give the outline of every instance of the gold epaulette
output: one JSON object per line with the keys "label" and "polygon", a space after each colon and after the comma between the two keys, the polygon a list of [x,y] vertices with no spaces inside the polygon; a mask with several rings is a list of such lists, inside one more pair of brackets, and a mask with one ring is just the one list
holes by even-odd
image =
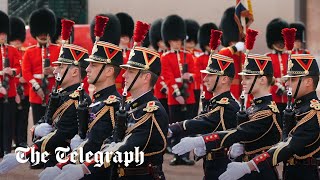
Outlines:
{"label": "gold epaulette", "polygon": [[26,46],[26,50],[37,47],[37,45],[32,45],[27,47]]}
{"label": "gold epaulette", "polygon": [[279,113],[279,111],[275,102],[273,101],[272,100],[270,105],[267,106],[275,113]]}
{"label": "gold epaulette", "polygon": [[310,107],[313,109],[318,110],[316,111],[320,110],[320,104],[318,100],[314,99],[313,98],[310,102]]}
{"label": "gold epaulette", "polygon": [[108,105],[112,104],[116,102],[120,102],[119,101],[115,95],[110,95],[107,99],[103,101],[104,103]]}
{"label": "gold epaulette", "polygon": [[222,98],[218,101],[215,102],[218,104],[229,104],[230,103],[228,98],[224,97],[225,98]]}
{"label": "gold epaulette", "polygon": [[143,110],[144,111],[150,113],[155,111],[160,108],[159,107],[159,106],[156,105],[155,101],[149,101],[146,106]]}
{"label": "gold epaulette", "polygon": [[74,99],[79,97],[80,95],[78,90],[76,90],[68,96],[73,99]]}

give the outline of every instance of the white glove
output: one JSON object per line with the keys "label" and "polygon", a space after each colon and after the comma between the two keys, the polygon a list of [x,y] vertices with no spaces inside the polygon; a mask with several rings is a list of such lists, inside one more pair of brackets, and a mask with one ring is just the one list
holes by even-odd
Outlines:
{"label": "white glove", "polygon": [[247,174],[250,174],[251,172],[251,171],[247,163],[248,162],[233,162],[228,164],[227,169],[224,173],[219,176],[219,180],[236,180],[242,177]]}
{"label": "white glove", "polygon": [[243,154],[245,149],[244,150],[244,145],[239,143],[235,143],[230,147],[229,154],[230,158],[233,159],[234,159]]}
{"label": "white glove", "polygon": [[71,140],[70,144],[71,150],[73,150],[79,146],[84,140],[80,138],[80,136],[79,135],[75,135]]}
{"label": "white glove", "polygon": [[199,157],[201,157],[205,155],[206,155],[206,151],[205,147],[198,147],[194,149],[194,154]]}
{"label": "white glove", "polygon": [[244,47],[245,48],[244,42],[237,42],[235,45],[235,46],[237,49],[237,51],[244,51]]}
{"label": "white glove", "polygon": [[182,139],[181,140],[179,143],[172,148],[172,152],[175,154],[182,155],[196,148],[203,147],[201,148],[205,148],[205,143],[202,137],[203,136],[198,136],[200,137],[186,137]]}
{"label": "white glove", "polygon": [[52,132],[53,129],[52,126],[47,123],[41,123],[40,125],[36,126],[34,132],[35,136],[37,136],[42,137],[47,135],[51,132]]}
{"label": "white glove", "polygon": [[39,179],[40,180],[52,180],[62,173],[62,170],[56,166],[52,167],[49,167],[44,170],[38,175]]}
{"label": "white glove", "polygon": [[11,153],[6,155],[3,157],[3,159],[0,164],[0,174],[4,174],[8,172],[16,167],[20,164],[17,160],[16,158],[16,154],[15,153]]}
{"label": "white glove", "polygon": [[83,165],[85,168],[85,165],[81,164],[76,165],[72,164],[67,164],[69,165],[64,166],[60,175],[59,175],[53,180],[77,180],[82,178],[86,174],[83,171]]}

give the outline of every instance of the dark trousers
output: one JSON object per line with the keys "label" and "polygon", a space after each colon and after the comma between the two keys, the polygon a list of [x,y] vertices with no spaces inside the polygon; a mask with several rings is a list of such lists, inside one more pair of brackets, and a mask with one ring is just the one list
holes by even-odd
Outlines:
{"label": "dark trousers", "polygon": [[12,152],[11,151],[13,135],[13,131],[14,125],[13,123],[15,118],[15,112],[16,106],[15,99],[13,96],[12,98],[8,98],[8,102],[6,103],[4,103],[4,99],[2,98],[0,98],[0,144],[0,154],[3,154],[3,152],[8,153]]}
{"label": "dark trousers", "polygon": [[310,180],[319,180],[320,178],[318,172],[318,167],[315,165],[295,165],[293,166],[287,166],[284,168],[283,175],[283,180],[303,180],[301,179]]}
{"label": "dark trousers", "polygon": [[160,102],[166,111],[169,116],[168,104],[167,101],[167,98],[163,98],[158,100],[160,101]]}
{"label": "dark trousers", "polygon": [[[186,111],[182,111],[182,106],[180,105],[169,105],[169,117],[170,123],[179,122],[184,121],[182,120],[192,119],[193,117],[193,112],[194,104],[189,104],[187,105],[187,109]],[[168,145],[172,147],[178,143],[179,143],[182,137],[173,137],[175,138],[168,139]],[[186,157],[189,159],[189,153],[187,153],[181,156]],[[175,155],[176,158],[179,156]]]}
{"label": "dark trousers", "polygon": [[226,157],[224,158],[217,159],[211,160],[204,160],[203,166],[204,170],[205,177],[202,179],[207,180],[217,180],[220,175],[226,171],[228,163],[232,162]]}
{"label": "dark trousers", "polygon": [[30,103],[32,108],[33,121],[35,125],[42,117],[43,117],[45,113],[46,107],[45,107],[40,104],[38,104]]}
{"label": "dark trousers", "polygon": [[27,134],[28,118],[30,106],[29,99],[29,97],[27,96],[21,101],[20,106],[21,104],[21,109],[18,109],[18,104],[16,109],[15,128],[15,134],[14,132],[15,138],[15,142],[17,146],[21,146],[26,144],[27,142]]}

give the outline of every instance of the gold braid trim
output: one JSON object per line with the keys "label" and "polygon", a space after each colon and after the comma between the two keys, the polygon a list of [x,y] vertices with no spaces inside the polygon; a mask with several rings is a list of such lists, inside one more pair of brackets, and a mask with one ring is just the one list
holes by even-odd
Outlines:
{"label": "gold braid trim", "polygon": [[272,165],[274,166],[278,164],[277,158],[281,150],[289,144],[292,139],[291,137],[284,143],[282,143],[282,142],[278,144],[278,145],[271,149],[275,149],[274,148],[276,149],[273,154],[272,161]]}
{"label": "gold braid trim", "polygon": [[269,128],[264,134],[257,138],[253,140],[249,141],[240,141],[240,143],[245,143],[243,144],[250,143],[254,142],[262,138],[263,137],[272,129],[274,122],[272,122],[271,126]]}
{"label": "gold braid trim", "polygon": [[227,137],[236,132],[238,131],[235,129],[230,131],[223,137],[222,141],[221,139],[220,147],[219,147],[215,149],[210,150],[212,151],[216,151],[222,149],[223,147],[224,142],[227,138]]}
{"label": "gold braid trim", "polygon": [[319,132],[318,138],[312,143],[304,147],[309,147],[315,144],[320,138],[320,134]]}
{"label": "gold braid trim", "polygon": [[295,158],[299,160],[301,160],[312,157],[313,155],[320,151],[320,147],[319,147],[310,153],[306,155],[302,156],[294,155],[294,159]]}
{"label": "gold braid trim", "polygon": [[279,143],[281,141],[282,137],[282,130],[280,126],[277,121],[276,114],[273,114],[273,121],[275,124],[277,128],[280,135]]}
{"label": "gold braid trim", "polygon": [[155,118],[153,114],[152,118],[152,122],[153,121],[160,134],[160,135],[162,138],[164,142],[164,145],[163,149],[162,149],[159,151],[145,154],[145,156],[150,156],[161,153],[164,151],[165,151],[165,150],[167,146],[166,136],[164,134]]}
{"label": "gold braid trim", "polygon": [[146,114],[141,117],[142,118],[136,119],[133,115],[132,113],[132,117],[139,122],[136,123],[132,126],[126,130],[126,135],[128,135],[130,133],[136,128],[141,125],[145,122],[151,117],[153,113],[146,113]]}
{"label": "gold braid trim", "polygon": [[108,110],[109,112],[110,106],[104,106],[103,108],[98,111],[95,115],[96,115],[96,118],[89,124],[87,132],[90,132],[92,128],[97,122],[97,121],[101,119],[103,115],[107,113]]}
{"label": "gold braid trim", "polygon": [[53,124],[56,124],[60,119],[64,113],[70,106],[78,101],[78,100],[69,99],[69,100],[63,103],[55,112],[52,117],[53,121]]}
{"label": "gold braid trim", "polygon": [[262,151],[268,150],[273,146],[266,146],[252,151],[246,151],[245,154],[248,155],[256,154]]}
{"label": "gold braid trim", "polygon": [[111,105],[110,109],[109,113],[110,111],[110,116],[112,124],[113,130],[115,127],[115,120],[114,107],[112,106]]}
{"label": "gold braid trim", "polygon": [[[154,122],[152,120],[151,124],[148,138],[146,143],[142,151],[143,152],[144,152],[148,145],[150,140],[153,128],[153,126]],[[154,115],[153,114],[153,116],[154,116]]]}
{"label": "gold braid trim", "polygon": [[317,114],[317,111],[315,110],[311,110],[306,116],[301,119],[298,123],[289,133],[290,134],[292,134],[298,127],[307,122],[315,115]]}
{"label": "gold braid trim", "polygon": [[207,117],[211,114],[219,110],[220,110],[221,106],[218,106],[216,107],[212,110],[206,113],[202,114],[199,115],[194,118],[195,119],[197,119],[204,116],[208,116]]}
{"label": "gold braid trim", "polygon": [[221,107],[220,112],[220,121],[222,125],[223,130],[225,131],[226,129],[224,119],[223,117],[224,113],[224,107]]}
{"label": "gold braid trim", "polygon": [[272,115],[274,113],[269,109],[267,110],[262,110],[255,113],[254,113],[252,117],[250,117],[250,121],[247,122],[249,122],[259,120],[267,117]]}
{"label": "gold braid trim", "polygon": [[41,153],[44,153],[46,150],[45,149],[48,142],[51,138],[52,138],[53,134],[54,136],[57,130],[53,131],[55,132],[49,133],[49,134],[45,136],[44,140],[41,146]]}

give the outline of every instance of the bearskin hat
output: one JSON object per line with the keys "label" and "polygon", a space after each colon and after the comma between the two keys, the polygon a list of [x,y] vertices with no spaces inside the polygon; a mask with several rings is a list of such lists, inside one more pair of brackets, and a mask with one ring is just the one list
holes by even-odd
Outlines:
{"label": "bearskin hat", "polygon": [[275,42],[282,41],[282,42],[284,41],[282,35],[282,29],[287,28],[289,27],[288,23],[282,19],[280,18],[276,18],[269,22],[266,29],[266,36],[267,44],[268,48],[273,49],[272,46]]}
{"label": "bearskin hat", "polygon": [[18,17],[13,16],[9,18],[10,24],[10,29],[9,41],[20,40],[22,42],[24,42],[26,38],[26,32],[24,20]]}
{"label": "bearskin hat", "polygon": [[301,22],[295,22],[297,23],[292,23],[288,26],[290,26],[290,28],[295,28],[297,29],[296,34],[296,40],[299,40],[303,42],[305,39],[305,25]]}
{"label": "bearskin hat", "polygon": [[150,45],[150,39],[149,41],[150,37],[149,39],[149,33],[147,33],[145,38],[142,43],[142,47],[144,47],[148,48]]}
{"label": "bearskin hat", "polygon": [[211,31],[212,29],[216,30],[219,28],[215,25],[217,24],[211,23],[207,23],[203,24],[199,29],[198,34],[198,39],[201,50],[204,52],[206,51],[205,46],[209,46]]}
{"label": "bearskin hat", "polygon": [[179,16],[177,15],[171,15],[167,17],[166,17],[163,22],[161,28],[161,34],[164,41],[167,47],[170,47],[168,41],[171,40],[184,40],[186,37],[186,28],[184,20]]}
{"label": "bearskin hat", "polygon": [[39,35],[42,34],[49,34],[51,38],[55,34],[56,30],[56,19],[55,15],[53,11],[47,8],[41,8],[32,12],[29,18],[30,30],[32,37],[35,38]]}
{"label": "bearskin hat", "polygon": [[222,45],[225,47],[229,46],[229,43],[232,42],[238,42],[240,39],[239,35],[239,31],[238,26],[234,19],[235,9],[235,7],[231,7],[227,9],[226,9],[223,15],[221,20],[219,29],[223,32],[222,37]]}
{"label": "bearskin hat", "polygon": [[120,22],[121,26],[121,36],[129,36],[130,40],[132,38],[134,29],[134,21],[132,17],[129,14],[122,12],[118,13],[116,15],[118,18]]}
{"label": "bearskin hat", "polygon": [[200,25],[194,20],[190,19],[186,19],[185,21],[187,36],[188,36],[187,39],[188,42],[194,41],[197,45],[198,42],[198,40],[197,36]]}
{"label": "bearskin hat", "polygon": [[0,29],[0,33],[6,33],[8,36],[9,32],[9,18],[7,14],[2,11],[0,11],[0,25],[1,23]]}
{"label": "bearskin hat", "polygon": [[162,40],[161,33],[161,26],[163,21],[162,19],[158,19],[154,21],[151,25],[149,32],[149,40],[151,44],[155,50],[158,50],[159,48],[157,43]]}
{"label": "bearskin hat", "polygon": [[[109,13],[107,14],[99,14],[99,16],[104,16],[109,18],[109,20],[105,28],[104,33],[102,37],[100,37],[99,41],[103,41],[111,43],[117,45],[119,45],[121,32],[121,25],[119,19],[114,15]],[[95,18],[91,21],[90,28],[90,34],[92,42],[95,42],[94,27],[95,29]]]}

